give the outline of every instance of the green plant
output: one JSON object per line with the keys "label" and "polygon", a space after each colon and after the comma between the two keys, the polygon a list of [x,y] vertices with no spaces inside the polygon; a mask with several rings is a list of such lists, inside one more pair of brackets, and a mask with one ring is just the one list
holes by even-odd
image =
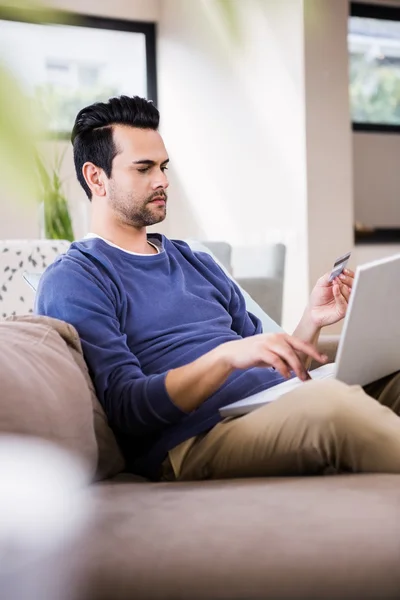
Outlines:
{"label": "green plant", "polygon": [[[11,196],[15,200],[25,204],[37,197],[36,148],[37,139],[43,138],[43,116],[37,102],[26,94],[15,76],[5,65],[0,55],[0,173],[3,189],[3,197]],[[10,19],[23,17],[32,22],[43,22],[51,16],[51,9],[41,5],[40,0],[0,0],[1,18]]]}
{"label": "green plant", "polygon": [[13,75],[4,67],[0,63],[0,174],[4,189],[14,191],[13,197],[24,201],[34,197],[36,192],[35,185],[35,159],[36,149],[33,123],[29,116],[31,106],[28,99],[23,93]]}
{"label": "green plant", "polygon": [[234,3],[230,0],[216,0],[215,5],[221,16],[225,24],[226,29],[230,34],[233,40],[238,44],[241,40],[241,35],[242,33],[240,25],[240,21],[237,8]]}
{"label": "green plant", "polygon": [[38,154],[36,160],[38,174],[41,193],[41,200],[43,204],[44,224],[44,231],[46,238],[68,240],[72,242],[74,238],[72,223],[69,211],[68,202],[63,191],[63,183],[59,175],[64,155],[56,156],[54,166],[48,170],[43,161]]}

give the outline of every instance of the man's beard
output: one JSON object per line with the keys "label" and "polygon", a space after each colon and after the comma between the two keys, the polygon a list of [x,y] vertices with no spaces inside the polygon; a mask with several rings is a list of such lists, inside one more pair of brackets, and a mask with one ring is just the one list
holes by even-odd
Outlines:
{"label": "man's beard", "polygon": [[[132,192],[122,199],[118,199],[115,193],[111,194],[110,201],[111,207],[125,224],[131,225],[137,228],[147,227],[163,221],[166,216],[167,193],[158,191],[153,193],[149,198],[141,202],[136,201]],[[165,206],[152,207],[151,203],[154,198],[165,199]]]}

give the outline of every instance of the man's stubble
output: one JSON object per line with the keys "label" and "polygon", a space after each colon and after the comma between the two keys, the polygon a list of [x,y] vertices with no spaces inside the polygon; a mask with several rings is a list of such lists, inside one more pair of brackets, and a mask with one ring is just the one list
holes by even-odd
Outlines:
{"label": "man's stubble", "polygon": [[167,193],[158,191],[153,193],[152,195],[144,200],[138,200],[132,191],[122,197],[117,191],[113,185],[110,189],[109,200],[110,207],[117,216],[119,220],[125,224],[133,226],[137,228],[147,227],[163,221],[166,217],[166,205],[155,210],[151,206],[150,202],[154,197],[163,196],[167,204]]}

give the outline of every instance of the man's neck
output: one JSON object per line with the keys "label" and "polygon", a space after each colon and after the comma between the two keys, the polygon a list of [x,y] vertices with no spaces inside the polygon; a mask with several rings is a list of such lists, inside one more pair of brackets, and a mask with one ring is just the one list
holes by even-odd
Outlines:
{"label": "man's neck", "polygon": [[90,229],[90,232],[95,234],[106,240],[127,251],[142,254],[156,254],[157,250],[152,245],[148,243],[146,228],[136,229],[132,227],[122,226],[119,227],[115,226],[104,227],[92,221]]}

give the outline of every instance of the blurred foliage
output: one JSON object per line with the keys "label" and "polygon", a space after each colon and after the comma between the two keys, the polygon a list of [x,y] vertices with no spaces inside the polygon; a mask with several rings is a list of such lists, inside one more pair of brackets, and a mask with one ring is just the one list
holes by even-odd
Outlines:
{"label": "blurred foliage", "polygon": [[388,64],[378,58],[368,60],[361,54],[350,54],[350,92],[352,119],[355,122],[376,123],[400,125],[400,63]]}
{"label": "blurred foliage", "polygon": [[54,166],[48,169],[38,153],[36,158],[37,168],[40,180],[41,194],[40,196],[43,202],[44,224],[44,229],[45,237],[49,239],[57,239],[73,241],[74,237],[71,218],[68,208],[68,202],[63,192],[63,185],[60,176],[61,166],[65,155],[55,156]]}
{"label": "blurred foliage", "polygon": [[[45,116],[37,101],[25,93],[14,75],[3,63],[0,56],[0,174],[3,185],[3,195],[1,201],[9,201],[7,196],[24,203],[31,201],[43,202],[45,211],[45,228],[48,236],[54,238],[73,239],[73,235],[67,200],[63,194],[59,171],[62,162],[56,157],[55,166],[48,172],[38,153],[37,142],[44,137]],[[0,17],[37,23],[51,21],[52,11],[42,6],[35,0],[13,0],[12,3],[0,0]]]}
{"label": "blurred foliage", "polygon": [[20,20],[21,18],[32,23],[42,23],[51,20],[52,14],[56,13],[48,6],[43,6],[39,0],[0,0],[0,9],[2,18],[13,20]]}
{"label": "blurred foliage", "polygon": [[215,3],[218,9],[228,31],[233,40],[240,41],[241,37],[241,28],[238,15],[238,12],[236,8],[234,0],[215,0]]}
{"label": "blurred foliage", "polygon": [[0,64],[0,173],[4,188],[13,192],[18,198],[27,200],[35,197],[37,190],[37,179],[35,166],[36,148],[35,143],[37,111],[33,110],[31,101],[24,94],[12,74]]}

